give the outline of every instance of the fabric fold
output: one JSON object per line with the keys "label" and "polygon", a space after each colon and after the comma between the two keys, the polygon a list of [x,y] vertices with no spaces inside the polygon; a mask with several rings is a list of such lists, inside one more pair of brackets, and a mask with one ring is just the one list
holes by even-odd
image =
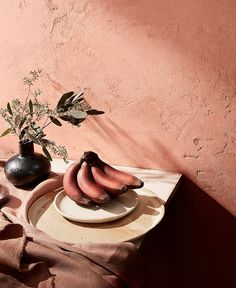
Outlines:
{"label": "fabric fold", "polygon": [[[29,208],[36,199],[47,193],[62,187],[63,175],[52,173],[49,178],[41,183],[31,190],[26,190],[15,187],[8,182],[5,177],[3,171],[0,170],[0,178],[1,184],[6,185],[11,193],[10,201],[1,209],[0,218],[0,281],[6,281],[7,275],[9,279],[7,281],[17,281],[19,285],[7,287],[67,287],[69,282],[70,288],[76,287],[103,288],[121,288],[125,287],[134,288],[138,288],[142,287],[142,273],[141,260],[138,252],[134,244],[130,243],[104,244],[98,244],[80,245],[82,244],[70,245],[52,238],[48,235],[34,227],[28,223],[27,214]],[[8,256],[13,254],[13,258]]]}
{"label": "fabric fold", "polygon": [[26,238],[23,227],[21,225],[17,224],[10,223],[6,223],[6,220],[1,219],[0,224],[1,225],[0,230],[0,263],[5,263],[6,267],[8,267],[11,269],[20,269],[20,261],[23,254]]}
{"label": "fabric fold", "polygon": [[27,245],[31,246],[27,240],[27,238],[23,226],[19,224],[11,223],[1,211],[0,216],[0,279],[1,287],[53,287],[54,279],[50,272],[46,263],[40,262],[32,263],[28,263],[27,259],[26,254]]}

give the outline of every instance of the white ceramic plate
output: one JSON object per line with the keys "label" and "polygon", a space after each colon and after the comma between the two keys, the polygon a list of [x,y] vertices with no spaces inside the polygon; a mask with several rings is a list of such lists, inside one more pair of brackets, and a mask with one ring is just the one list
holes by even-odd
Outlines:
{"label": "white ceramic plate", "polygon": [[107,203],[102,204],[98,204],[87,207],[79,205],[77,205],[74,201],[69,198],[63,190],[56,195],[53,202],[55,209],[64,217],[73,221],[84,223],[103,223],[113,221],[121,218],[125,216],[134,210],[137,205],[138,201],[138,196],[136,192],[132,190],[127,191],[127,192],[115,198],[111,199],[111,201]]}

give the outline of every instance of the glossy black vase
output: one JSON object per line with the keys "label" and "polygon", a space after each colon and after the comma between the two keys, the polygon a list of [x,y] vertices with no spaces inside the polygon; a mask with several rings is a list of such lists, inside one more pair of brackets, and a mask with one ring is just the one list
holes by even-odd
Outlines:
{"label": "glossy black vase", "polygon": [[46,157],[40,153],[34,152],[34,146],[33,142],[23,143],[19,142],[19,153],[11,157],[6,163],[4,167],[4,171],[7,178],[13,185],[17,186],[33,186],[37,184],[43,180],[47,178],[50,172],[51,168],[50,160]]}

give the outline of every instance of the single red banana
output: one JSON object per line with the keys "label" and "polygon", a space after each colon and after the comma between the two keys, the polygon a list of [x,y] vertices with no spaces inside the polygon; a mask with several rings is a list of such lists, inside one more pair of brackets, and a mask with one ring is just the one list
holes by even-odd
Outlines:
{"label": "single red banana", "polygon": [[116,179],[128,186],[128,188],[134,189],[143,187],[144,183],[140,179],[135,176],[123,171],[121,171],[113,167],[99,159],[98,160],[98,166],[108,175],[115,178]]}
{"label": "single red banana", "polygon": [[111,195],[114,196],[116,196],[122,194],[127,191],[128,191],[128,187],[125,184],[118,180],[104,173],[100,168],[96,166],[92,166],[91,169],[93,177],[96,183]]}
{"label": "single red banana", "polygon": [[63,180],[63,187],[65,192],[71,200],[75,201],[78,204],[84,205],[88,206],[92,204],[92,201],[83,194],[77,183],[77,174],[81,166],[81,161],[79,161],[71,164],[67,169],[64,175]]}
{"label": "single red banana", "polygon": [[110,197],[103,188],[98,185],[94,180],[92,174],[90,165],[86,162],[83,162],[80,169],[77,174],[77,182],[80,188],[86,196],[94,202],[97,203],[105,203],[109,201]]}

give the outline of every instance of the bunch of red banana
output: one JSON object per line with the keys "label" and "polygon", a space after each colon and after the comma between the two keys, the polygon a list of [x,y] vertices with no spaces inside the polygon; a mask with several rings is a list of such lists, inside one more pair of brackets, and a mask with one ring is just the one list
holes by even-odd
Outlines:
{"label": "bunch of red banana", "polygon": [[66,194],[74,201],[78,204],[88,206],[94,203],[105,203],[109,201],[113,197],[120,195],[124,193],[130,189],[141,188],[144,184],[141,180],[136,177],[132,175],[114,168],[100,159],[97,154],[91,151],[89,151],[84,153],[80,160],[71,164],[67,169],[64,175],[63,182],[63,187]]}

